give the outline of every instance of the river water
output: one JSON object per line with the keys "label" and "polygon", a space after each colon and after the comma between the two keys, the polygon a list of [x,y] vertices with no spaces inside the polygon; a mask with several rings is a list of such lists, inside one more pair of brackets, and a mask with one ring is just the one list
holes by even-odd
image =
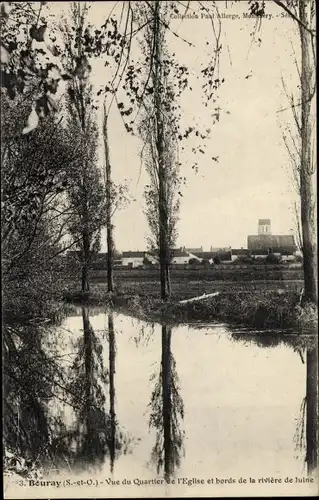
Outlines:
{"label": "river water", "polygon": [[[147,323],[119,313],[98,309],[80,308],[57,328],[56,353],[66,374],[66,382],[61,388],[59,398],[50,404],[51,417],[60,421],[66,438],[58,441],[67,451],[58,470],[52,470],[46,478],[64,477],[67,495],[74,497],[85,494],[91,497],[131,496],[148,497],[164,496],[267,495],[292,493],[297,494],[313,494],[318,488],[307,480],[306,429],[307,353],[297,348],[293,335],[274,335],[270,332],[259,334],[235,330],[224,324],[170,326]],[[53,488],[49,498],[61,496],[61,488]],[[32,488],[25,488],[24,498],[32,498]],[[160,484],[143,484],[154,479]],[[80,488],[76,482],[80,480],[85,481]],[[40,486],[36,494],[42,495]]]}

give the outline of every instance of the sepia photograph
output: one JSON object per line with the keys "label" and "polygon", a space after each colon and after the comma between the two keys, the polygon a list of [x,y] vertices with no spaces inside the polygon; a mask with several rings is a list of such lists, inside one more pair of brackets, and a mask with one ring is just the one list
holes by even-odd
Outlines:
{"label": "sepia photograph", "polygon": [[318,282],[317,227],[316,0],[118,0],[110,1],[0,2],[1,102],[1,225],[3,408],[3,478],[5,499],[196,498],[317,496],[319,492],[318,441]]}

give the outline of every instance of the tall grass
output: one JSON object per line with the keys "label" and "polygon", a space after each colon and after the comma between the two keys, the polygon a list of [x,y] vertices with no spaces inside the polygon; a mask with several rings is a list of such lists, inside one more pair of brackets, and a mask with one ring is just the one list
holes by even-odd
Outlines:
{"label": "tall grass", "polygon": [[119,299],[115,298],[114,304],[132,315],[153,320],[160,320],[172,323],[178,323],[192,321],[204,321],[225,320],[238,325],[247,326],[258,330],[269,329],[295,329],[297,333],[307,334],[316,332],[317,324],[315,308],[310,305],[300,306],[300,295],[296,292],[259,291],[255,290],[245,293],[233,291],[222,293],[217,296],[194,302],[181,303],[174,300],[163,302],[146,295],[124,295]]}

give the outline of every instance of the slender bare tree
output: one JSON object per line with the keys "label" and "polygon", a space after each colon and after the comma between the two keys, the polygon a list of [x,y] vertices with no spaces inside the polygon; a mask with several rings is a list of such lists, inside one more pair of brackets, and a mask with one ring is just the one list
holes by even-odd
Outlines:
{"label": "slender bare tree", "polygon": [[148,22],[148,27],[145,32],[142,44],[146,63],[146,92],[148,97],[143,99],[143,109],[139,128],[139,132],[144,142],[142,160],[149,175],[149,183],[145,188],[146,212],[151,235],[149,241],[152,250],[156,251],[160,264],[160,276],[161,298],[165,300],[171,295],[170,274],[171,251],[176,241],[176,225],[179,205],[178,196],[178,184],[179,186],[177,147],[179,125],[178,120],[176,97],[173,86],[174,63],[169,54],[165,43],[167,7],[166,2],[155,1],[151,12],[144,14]]}
{"label": "slender bare tree", "polygon": [[107,283],[109,293],[114,291],[113,273],[114,241],[113,236],[112,213],[112,199],[114,199],[113,192],[113,188],[111,174],[111,168],[109,147],[108,130],[108,116],[106,107],[104,102],[103,129],[103,135],[105,154],[105,173],[106,195],[106,219],[107,241]]}
{"label": "slender bare tree", "polygon": [[[284,82],[283,82],[293,115],[297,131],[296,135],[289,129],[289,134],[292,141],[292,148],[288,146],[290,157],[292,162],[293,174],[298,188],[300,200],[300,223],[301,247],[303,254],[304,286],[304,302],[312,302],[316,307],[318,300],[317,275],[316,213],[316,200],[315,191],[316,169],[315,142],[316,120],[315,106],[316,100],[316,45],[315,12],[316,8],[314,0],[272,0],[276,4],[298,25],[301,54],[301,63],[298,71],[300,79],[299,94],[296,100],[296,91],[293,96],[288,94]],[[262,19],[267,8],[267,2],[249,0],[249,7],[250,13],[258,18]],[[297,217],[297,226],[299,221],[299,217]]]}

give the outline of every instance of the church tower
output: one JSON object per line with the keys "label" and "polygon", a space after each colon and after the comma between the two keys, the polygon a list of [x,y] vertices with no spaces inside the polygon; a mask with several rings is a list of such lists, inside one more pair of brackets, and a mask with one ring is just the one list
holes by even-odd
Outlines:
{"label": "church tower", "polygon": [[258,224],[258,235],[271,235],[271,223],[270,219],[259,219]]}

